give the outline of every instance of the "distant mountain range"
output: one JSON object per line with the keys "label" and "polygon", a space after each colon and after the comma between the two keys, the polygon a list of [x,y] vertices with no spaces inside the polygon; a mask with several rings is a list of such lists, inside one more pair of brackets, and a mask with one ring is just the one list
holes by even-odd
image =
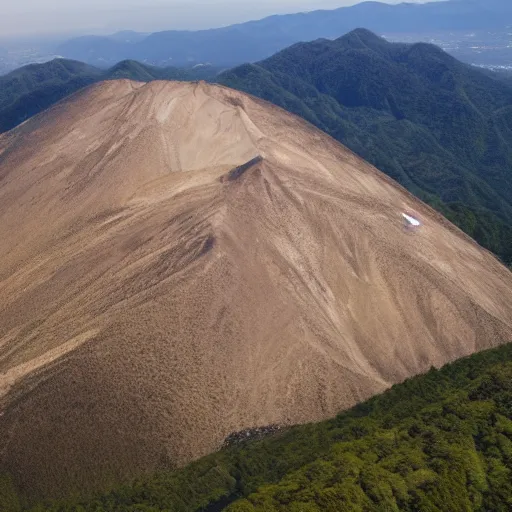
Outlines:
{"label": "distant mountain range", "polygon": [[435,46],[424,44],[392,44],[366,30],[358,29],[334,41],[324,40],[297,44],[258,64],[247,64],[216,76],[217,69],[209,67],[182,70],[174,68],[161,69],[126,60],[105,71],[78,62],[58,60],[42,65],[25,67],[0,79],[0,131],[6,131],[83,86],[109,78],[129,78],[142,81],[161,79],[195,80],[200,78],[215,81],[268,100],[308,120],[340,141],[439,210],[481,244],[498,255],[508,264],[512,264],[512,186],[510,176],[512,165],[512,83],[496,73],[484,72],[459,62]]}
{"label": "distant mountain range", "polygon": [[196,31],[164,31],[147,35],[134,32],[124,32],[110,36],[86,36],[70,40],[59,47],[56,52],[64,57],[104,67],[126,59],[136,59],[153,65],[166,66],[178,66],[208,63],[218,66],[229,67],[243,63],[261,60],[290,45],[300,41],[310,41],[319,38],[335,39],[344,33],[362,26],[379,33],[412,33],[469,30],[488,30],[505,27],[512,18],[512,3],[504,0],[451,0],[422,4],[405,3],[392,5],[376,2],[366,2],[333,10],[321,10],[305,13],[272,16],[263,19],[216,29]]}

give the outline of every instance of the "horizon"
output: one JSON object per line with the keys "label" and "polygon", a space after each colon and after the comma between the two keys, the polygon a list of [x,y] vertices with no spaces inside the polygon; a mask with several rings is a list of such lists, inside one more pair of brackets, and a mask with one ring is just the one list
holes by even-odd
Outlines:
{"label": "horizon", "polygon": [[[263,0],[255,4],[232,0],[196,0],[189,2],[182,0],[155,0],[149,5],[142,0],[91,0],[85,5],[70,4],[61,0],[56,0],[48,5],[49,0],[21,0],[5,7],[0,23],[0,41],[6,42],[29,41],[33,39],[61,39],[86,35],[108,35],[125,31],[148,33],[169,30],[189,30],[193,31],[218,28],[260,19],[275,15],[322,10],[332,10],[357,4],[364,2],[355,0]],[[394,4],[405,3],[401,0],[378,0],[382,3]],[[424,0],[410,1],[406,3],[428,3]],[[198,17],[198,9],[202,13]]]}

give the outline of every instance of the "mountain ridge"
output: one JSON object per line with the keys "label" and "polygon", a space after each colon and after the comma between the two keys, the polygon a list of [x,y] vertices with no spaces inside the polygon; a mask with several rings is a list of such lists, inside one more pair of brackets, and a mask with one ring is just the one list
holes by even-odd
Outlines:
{"label": "mountain ridge", "polygon": [[[216,79],[216,68],[206,67],[185,70],[156,68],[131,61],[123,61],[106,72],[92,68],[94,76],[70,74],[66,80],[37,84],[38,75],[52,77],[52,67],[63,65],[73,68],[77,63],[62,61],[21,69],[17,73],[36,88],[19,97],[14,92],[12,80],[0,81],[8,104],[0,113],[0,128],[8,129],[85,85],[103,78],[130,78],[146,81],[160,78],[228,80],[227,84],[265,98],[303,117],[349,146],[439,210],[467,233],[510,265],[512,261],[512,212],[508,199],[501,197],[509,188],[507,180],[491,186],[481,178],[501,175],[510,160],[506,141],[512,137],[509,127],[511,85],[503,78],[456,62],[439,48],[421,43],[413,45],[389,43],[367,30],[359,29],[333,41],[320,39],[312,43],[299,43],[273,57],[267,70],[258,65],[247,64]],[[347,94],[341,95],[330,86],[325,90],[324,81],[335,80],[330,69],[340,65]],[[319,66],[306,70],[302,63],[327,51],[328,56]],[[451,120],[442,111],[457,112],[460,126],[450,129]],[[402,48],[402,55],[397,58],[390,49]],[[292,72],[288,60],[298,66],[299,72]],[[468,83],[471,90],[472,101],[464,91]],[[372,92],[385,87],[386,95]],[[489,147],[485,156],[478,148]],[[405,98],[409,105],[398,108]],[[420,104],[414,97],[423,96]],[[473,145],[467,142],[476,136]],[[249,73],[252,83],[246,83]],[[403,84],[401,76],[408,77]],[[408,91],[401,91],[408,84]],[[462,134],[455,140],[455,133]]]}
{"label": "mountain ridge", "polygon": [[230,67],[247,62],[259,61],[286,47],[299,41],[311,41],[321,37],[333,39],[360,26],[365,26],[372,31],[392,33],[409,32],[412,26],[418,33],[427,32],[433,33],[440,30],[465,30],[505,28],[506,24],[503,20],[512,13],[512,8],[505,2],[495,3],[492,11],[487,3],[450,1],[439,2],[386,4],[378,2],[365,2],[332,10],[320,10],[303,13],[276,15],[253,21],[207,30],[190,31],[182,30],[156,32],[135,43],[122,44],[118,39],[101,36],[90,36],[68,41],[58,48],[58,53],[66,57],[97,64],[105,63],[111,65],[120,60],[127,59],[141,60],[156,65],[185,65],[208,62],[221,67]]}

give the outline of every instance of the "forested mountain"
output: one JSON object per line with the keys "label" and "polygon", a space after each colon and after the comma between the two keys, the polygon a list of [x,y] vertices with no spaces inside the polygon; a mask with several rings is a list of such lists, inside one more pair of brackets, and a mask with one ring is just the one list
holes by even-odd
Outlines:
{"label": "forested mountain", "polygon": [[69,95],[86,86],[99,81],[113,79],[125,78],[142,81],[150,81],[158,79],[167,80],[191,80],[212,78],[217,72],[214,68],[207,66],[186,69],[170,67],[166,68],[159,68],[132,61],[122,61],[106,71],[80,62],[62,59],[56,59],[47,63],[29,65],[14,71],[4,76],[0,76],[0,133],[9,130]]}
{"label": "forested mountain", "polygon": [[388,174],[414,193],[433,205],[482,244],[510,263],[512,256],[512,182],[511,177],[512,155],[512,88],[506,83],[456,60],[435,46],[424,44],[408,45],[388,42],[365,29],[358,29],[334,41],[324,40],[297,44],[258,64],[247,64],[221,74],[218,80],[223,84],[259,96],[303,117],[319,127]]}
{"label": "forested mountain", "polygon": [[235,441],[230,447],[177,471],[157,473],[97,497],[69,500],[36,506],[22,506],[8,476],[0,477],[0,494],[5,512],[34,511],[68,512],[181,511],[227,511],[234,512],[276,511],[431,511],[480,511],[509,512],[512,503],[512,344],[475,355],[408,381],[326,422],[295,427],[262,439],[246,442]]}
{"label": "forested mountain", "polygon": [[57,52],[67,58],[77,59],[96,65],[111,65],[123,59],[134,59],[157,65],[172,65],[177,66],[208,62],[218,66],[231,66],[263,59],[284,48],[299,41],[310,41],[321,37],[333,39],[344,33],[362,26],[381,33],[410,33],[413,29],[416,33],[445,31],[505,29],[512,12],[511,2],[503,0],[451,0],[441,2],[437,1],[422,4],[402,3],[395,5],[372,1],[332,10],[318,10],[313,12],[271,16],[263,19],[214,29],[194,31],[183,31],[175,30],[158,32],[145,36],[129,37],[127,42],[116,36],[89,36],[73,39],[58,47]]}
{"label": "forested mountain", "polygon": [[0,77],[0,133],[10,129],[43,110],[68,95],[83,87],[100,80],[103,73],[98,69],[80,62],[64,60],[56,60],[43,64],[34,64],[19,69]]}

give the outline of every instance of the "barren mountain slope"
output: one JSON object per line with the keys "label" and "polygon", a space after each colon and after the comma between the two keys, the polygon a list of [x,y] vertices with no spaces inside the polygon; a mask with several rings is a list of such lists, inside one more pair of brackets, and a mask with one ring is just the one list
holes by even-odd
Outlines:
{"label": "barren mountain slope", "polygon": [[[489,254],[385,176],[310,125],[269,104],[219,86],[165,82],[139,83],[120,81],[94,85],[0,138],[0,472],[8,470],[26,494],[52,495],[78,488],[96,488],[170,463],[180,464],[217,449],[229,433],[254,426],[303,422],[325,418],[409,376],[486,347],[512,339],[512,275]],[[404,230],[400,215],[411,211],[424,222],[416,233]]]}

